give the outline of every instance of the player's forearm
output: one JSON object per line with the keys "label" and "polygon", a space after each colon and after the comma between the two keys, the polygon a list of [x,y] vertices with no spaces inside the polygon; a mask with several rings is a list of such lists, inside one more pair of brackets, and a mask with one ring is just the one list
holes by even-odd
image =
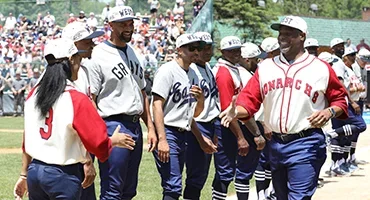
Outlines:
{"label": "player's forearm", "polygon": [[30,156],[25,152],[23,152],[22,155],[22,164],[21,175],[23,175],[27,176],[28,168],[29,164],[30,164],[32,159],[31,156]]}
{"label": "player's forearm", "polygon": [[194,135],[196,138],[198,142],[202,140],[202,138],[203,140],[202,135],[194,119],[193,118],[191,125],[191,130]]}
{"label": "player's forearm", "polygon": [[141,116],[141,117],[146,125],[149,131],[150,130],[154,130],[154,127],[153,122],[151,118],[151,115],[149,107],[149,102],[146,94],[145,91],[142,91],[142,93],[144,101],[144,110]]}
{"label": "player's forearm", "polygon": [[244,137],[244,136],[237,120],[235,119],[231,122],[230,123],[229,127],[230,129],[237,139],[237,140],[245,138]]}
{"label": "player's forearm", "polygon": [[156,100],[153,104],[153,108],[154,124],[156,128],[156,131],[158,135],[158,139],[159,141],[163,140],[166,140],[166,137],[164,125],[164,116],[163,112],[162,105],[158,105],[162,103],[163,102],[156,102]]}
{"label": "player's forearm", "polygon": [[201,101],[197,102],[194,114],[194,117],[198,117],[202,112],[204,108],[204,101]]}
{"label": "player's forearm", "polygon": [[342,108],[341,108],[337,106],[331,106],[331,108],[333,108],[336,114],[335,114],[334,118],[336,117],[340,117],[338,116],[342,115],[343,111]]}
{"label": "player's forearm", "polygon": [[257,124],[256,123],[255,119],[253,117],[248,120],[243,121],[245,125],[255,138],[256,137],[261,135],[261,133],[259,129]]}

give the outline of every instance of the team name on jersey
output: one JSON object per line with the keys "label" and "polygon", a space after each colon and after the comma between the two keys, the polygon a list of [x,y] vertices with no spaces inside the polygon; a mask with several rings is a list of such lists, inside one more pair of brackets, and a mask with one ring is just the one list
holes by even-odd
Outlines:
{"label": "team name on jersey", "polygon": [[312,98],[311,99],[312,92],[312,86],[308,83],[303,83],[302,80],[298,79],[295,80],[287,76],[284,82],[282,78],[278,78],[275,80],[268,81],[267,83],[263,84],[263,93],[265,96],[270,92],[274,90],[286,88],[296,89],[297,90],[302,91],[313,101],[311,102],[316,103],[319,94],[316,90],[313,94]]}
{"label": "team name on jersey", "polygon": [[[120,80],[125,77],[125,76],[129,74],[129,73],[125,64],[123,63],[118,63],[117,66],[113,67],[112,69],[112,73]],[[129,66],[130,70],[133,75],[137,75],[141,80],[143,77],[143,70],[140,66],[140,64],[131,60],[129,62]]]}
{"label": "team name on jersey", "polygon": [[[178,107],[178,108],[181,107],[186,104],[190,103],[190,104],[196,101],[196,99],[189,94],[188,91],[189,91],[188,87],[184,87],[181,92],[181,89],[182,85],[180,82],[176,82],[172,87],[169,94],[171,96],[172,94],[172,96],[171,100],[175,103],[179,103],[179,104]],[[190,84],[189,89],[191,86]],[[182,102],[180,103],[178,102]]]}
{"label": "team name on jersey", "polygon": [[[207,80],[203,79],[200,82],[200,86],[198,86],[202,89],[204,97],[207,98],[210,96],[210,98],[217,97],[218,97],[218,90],[216,84],[213,85],[212,88],[209,88],[207,84]],[[197,85],[196,83],[195,85]]]}
{"label": "team name on jersey", "polygon": [[137,76],[139,76],[140,79],[143,79],[143,69],[140,65],[140,64],[134,61],[130,60],[129,59],[128,63],[131,70],[131,73]]}

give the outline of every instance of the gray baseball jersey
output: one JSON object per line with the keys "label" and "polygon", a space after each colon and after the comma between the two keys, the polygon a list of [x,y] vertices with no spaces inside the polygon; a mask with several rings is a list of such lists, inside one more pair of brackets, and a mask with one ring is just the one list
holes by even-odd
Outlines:
{"label": "gray baseball jersey", "polygon": [[344,85],[348,91],[349,88],[350,82],[350,80],[347,67],[344,63],[340,58],[333,54],[334,59],[333,63],[332,68],[335,72],[337,76],[338,77],[342,78],[344,81]]}
{"label": "gray baseball jersey", "polygon": [[206,63],[206,66],[200,66],[193,63],[190,66],[194,71],[198,78],[199,82],[195,82],[202,90],[205,97],[204,105],[204,109],[203,110],[198,117],[195,118],[196,121],[203,122],[208,122],[212,120],[217,117],[220,113],[220,106],[219,95],[217,85],[213,74],[208,63]]}
{"label": "gray baseball jersey", "polygon": [[165,125],[183,128],[189,131],[191,130],[191,122],[193,118],[196,101],[190,94],[190,89],[192,85],[199,82],[194,70],[191,68],[187,71],[180,67],[174,59],[173,61],[168,62],[161,66],[156,73],[153,84],[152,93],[160,96],[165,99],[165,103],[163,108],[164,120]]}
{"label": "gray baseball jersey", "polygon": [[106,117],[117,114],[138,115],[143,112],[143,97],[141,92],[145,87],[144,71],[140,64],[133,49],[128,45],[124,48],[115,46],[106,40],[105,42],[98,45],[93,49],[91,61],[87,67],[90,75],[91,92],[97,96],[96,101],[99,113],[102,117]]}
{"label": "gray baseball jersey", "polygon": [[74,81],[74,84],[77,90],[85,94],[90,98],[91,98],[90,83],[88,70],[85,66],[85,65],[89,65],[90,60],[86,59],[83,59],[78,72],[78,79]]}

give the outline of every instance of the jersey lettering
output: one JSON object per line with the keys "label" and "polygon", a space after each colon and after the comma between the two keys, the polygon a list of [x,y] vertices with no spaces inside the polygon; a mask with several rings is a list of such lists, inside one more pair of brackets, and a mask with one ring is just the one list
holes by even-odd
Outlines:
{"label": "jersey lettering", "polygon": [[51,137],[52,129],[53,113],[53,109],[51,108],[48,113],[46,117],[45,118],[45,125],[44,123],[43,127],[40,127],[40,134],[42,139],[47,140]]}
{"label": "jersey lettering", "polygon": [[172,95],[172,99],[171,97],[172,102],[177,103],[181,102],[178,106],[178,108],[190,102],[191,103],[195,102],[196,100],[196,99],[190,96],[188,92],[188,87],[184,87],[182,90],[180,89],[182,85],[180,82],[176,82],[171,89],[169,95]]}
{"label": "jersey lettering", "polygon": [[112,69],[112,73],[120,80],[125,77],[128,73],[127,69],[126,69],[124,64],[122,63],[120,63]]}
{"label": "jersey lettering", "polygon": [[139,63],[135,62],[131,60],[129,62],[129,66],[131,70],[132,74],[136,75],[137,77],[138,75],[140,79],[143,79],[143,70]]}

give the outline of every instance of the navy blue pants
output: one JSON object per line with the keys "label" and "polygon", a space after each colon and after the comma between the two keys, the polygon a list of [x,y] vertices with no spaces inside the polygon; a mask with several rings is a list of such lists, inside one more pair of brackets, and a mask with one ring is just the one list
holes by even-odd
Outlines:
{"label": "navy blue pants", "polygon": [[[199,144],[196,138],[193,133],[186,133],[186,154],[185,158],[186,172],[186,182],[185,180],[186,186],[184,192],[184,199],[190,199],[194,200],[199,199],[201,191],[206,181],[208,174],[211,159],[212,155],[204,153]],[[212,140],[215,134],[219,134],[221,127],[220,120],[216,119],[213,123],[211,122],[197,122],[197,125],[201,133],[206,137]]]}
{"label": "navy blue pants", "polygon": [[310,129],[311,135],[288,142],[283,142],[275,136],[273,136],[270,142],[270,160],[272,171],[272,180],[275,190],[277,199],[282,200],[298,200],[311,199],[316,189],[320,170],[326,159],[326,148],[325,137],[321,129]]}
{"label": "navy blue pants", "polygon": [[136,194],[136,190],[138,182],[138,174],[140,162],[142,157],[142,153],[143,143],[141,126],[139,121],[135,122],[129,121],[120,121],[117,119],[107,118],[105,120],[109,136],[111,136],[118,125],[122,126],[121,127],[120,132],[122,132],[131,135],[136,142],[134,150],[130,150],[123,148],[114,147],[112,150],[108,160],[103,163],[99,162],[100,175],[101,181],[101,189],[100,200],[121,200],[132,199]]}
{"label": "navy blue pants", "polygon": [[37,160],[33,160],[30,164],[28,168],[28,173],[27,182],[30,200],[47,200],[51,199],[70,200],[79,200],[81,193],[82,189],[81,185],[82,181],[81,164],[76,164],[65,166],[51,165]]}
{"label": "navy blue pants", "polygon": [[156,149],[153,153],[155,160],[158,172],[160,173],[161,179],[161,185],[163,189],[163,197],[168,196],[173,199],[177,199],[181,196],[182,188],[182,174],[184,166],[185,159],[186,139],[186,134],[193,134],[188,131],[179,132],[177,128],[173,127],[169,127],[165,126],[166,136],[170,151],[170,155],[169,162],[165,163],[161,162],[158,157],[158,152]]}

